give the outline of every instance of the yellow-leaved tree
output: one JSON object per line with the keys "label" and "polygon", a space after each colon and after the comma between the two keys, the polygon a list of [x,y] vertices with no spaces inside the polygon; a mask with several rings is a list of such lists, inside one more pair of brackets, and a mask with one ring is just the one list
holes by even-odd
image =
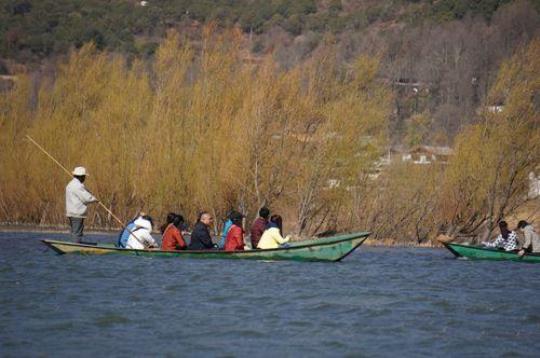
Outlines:
{"label": "yellow-leaved tree", "polygon": [[[540,111],[538,101],[540,93],[540,40],[534,40],[527,47],[520,50],[511,58],[502,64],[497,80],[490,92],[481,123],[471,126],[456,138],[456,152],[450,163],[442,187],[440,202],[441,221],[448,233],[476,233],[480,231],[485,235],[489,235],[498,221],[513,213],[528,200],[528,174],[540,165]],[[503,111],[492,111],[487,104],[503,102]]]}
{"label": "yellow-leaved tree", "polygon": [[[199,210],[208,210],[219,219],[231,208],[240,210],[252,220],[261,205],[269,205],[284,216],[286,225],[299,233],[312,233],[326,226],[336,226],[342,212],[351,219],[352,197],[386,140],[386,125],[390,107],[388,90],[375,80],[378,64],[376,60],[363,57],[349,66],[337,64],[330,46],[316,58],[290,69],[280,68],[269,53],[256,62],[245,59],[245,39],[238,30],[217,31],[212,24],[204,28],[199,41],[187,40],[175,31],[169,32],[150,62],[128,61],[119,56],[99,51],[91,43],[73,52],[58,65],[56,73],[39,81],[23,75],[12,90],[0,94],[1,112],[0,153],[0,220],[55,224],[64,222],[64,188],[69,178],[24,138],[28,133],[69,169],[79,165],[87,167],[90,173],[86,184],[111,210],[126,220],[141,209],[162,219],[169,211],[181,212],[192,221]],[[104,211],[95,207],[89,212],[89,224],[102,227],[116,224]]]}

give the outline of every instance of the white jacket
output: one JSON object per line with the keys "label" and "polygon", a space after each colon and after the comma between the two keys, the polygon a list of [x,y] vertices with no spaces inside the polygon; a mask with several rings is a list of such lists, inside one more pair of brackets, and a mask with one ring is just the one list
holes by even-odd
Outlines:
{"label": "white jacket", "polygon": [[132,229],[125,248],[132,249],[136,249],[140,250],[149,248],[151,246],[157,246],[155,241],[151,234],[152,228],[151,224],[148,220],[141,218],[137,218],[134,222],[135,227]]}
{"label": "white jacket", "polygon": [[532,225],[528,225],[523,228],[523,230],[525,239],[525,243],[523,244],[523,248],[530,248],[533,253],[537,253],[540,252],[540,238],[538,234],[534,231],[534,229]]}
{"label": "white jacket", "polygon": [[66,216],[69,217],[81,218],[85,218],[87,213],[87,204],[98,201],[85,187],[84,184],[80,182],[77,178],[73,178],[66,187]]}

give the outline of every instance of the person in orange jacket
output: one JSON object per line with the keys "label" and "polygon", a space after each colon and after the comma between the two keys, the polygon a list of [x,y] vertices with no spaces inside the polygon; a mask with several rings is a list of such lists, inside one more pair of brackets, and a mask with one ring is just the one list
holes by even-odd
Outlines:
{"label": "person in orange jacket", "polygon": [[166,251],[183,250],[187,248],[187,246],[180,230],[181,227],[184,221],[183,217],[180,215],[174,214],[172,221],[165,229],[163,233],[162,242],[162,250]]}
{"label": "person in orange jacket", "polygon": [[232,213],[230,217],[232,222],[232,225],[228,232],[226,237],[224,250],[229,251],[244,250],[244,231],[242,227],[242,223],[243,215],[236,211]]}

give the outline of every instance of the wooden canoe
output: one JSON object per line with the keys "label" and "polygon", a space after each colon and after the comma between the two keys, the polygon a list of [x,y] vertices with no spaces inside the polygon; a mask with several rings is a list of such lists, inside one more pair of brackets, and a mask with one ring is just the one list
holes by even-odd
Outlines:
{"label": "wooden canoe", "polygon": [[511,261],[533,263],[540,263],[540,254],[537,253],[533,254],[527,254],[522,257],[518,256],[516,252],[512,251],[506,252],[508,251],[501,250],[494,248],[489,248],[478,246],[474,246],[449,243],[443,243],[445,247],[457,257],[462,257],[477,260],[494,260],[503,261],[501,260]]}
{"label": "wooden canoe", "polygon": [[352,252],[365,241],[370,234],[368,231],[292,243],[290,247],[277,249],[236,251],[228,252],[220,250],[197,250],[165,251],[153,249],[143,250],[126,249],[104,244],[92,245],[52,240],[41,240],[44,244],[60,254],[82,254],[86,255],[117,254],[123,254],[143,256],[150,256],[205,259],[236,259],[269,260],[318,261],[340,261]]}

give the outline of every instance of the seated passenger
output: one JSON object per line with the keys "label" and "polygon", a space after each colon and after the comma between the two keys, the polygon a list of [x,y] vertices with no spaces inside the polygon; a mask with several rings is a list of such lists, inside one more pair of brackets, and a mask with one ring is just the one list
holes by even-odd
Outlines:
{"label": "seated passenger", "polygon": [[259,211],[259,216],[252,224],[250,232],[251,246],[253,249],[257,248],[260,239],[266,229],[268,223],[268,219],[270,215],[270,210],[266,207],[262,207]]}
{"label": "seated passenger", "polygon": [[218,246],[219,249],[224,249],[226,237],[232,225],[231,216],[231,214],[235,211],[232,211],[227,214],[227,218],[225,219],[224,220],[224,224],[220,239]]}
{"label": "seated passenger", "polygon": [[508,229],[508,224],[504,221],[499,221],[499,228],[501,233],[494,242],[483,242],[484,246],[488,247],[492,247],[502,249],[506,251],[512,251],[517,249],[517,236],[515,232]]}
{"label": "seated passenger", "polygon": [[268,224],[267,228],[264,232],[258,244],[257,249],[273,249],[278,248],[282,245],[290,241],[290,235],[283,239],[282,228],[282,220],[281,216],[277,215],[272,215]]}
{"label": "seated passenger", "polygon": [[217,247],[212,241],[212,238],[210,234],[210,225],[212,224],[213,220],[212,216],[207,212],[201,212],[191,234],[191,241],[189,245],[189,250],[200,250],[213,249]]}
{"label": "seated passenger", "polygon": [[139,218],[134,222],[135,228],[131,232],[126,245],[126,249],[135,249],[139,250],[157,247],[156,242],[151,235],[152,229],[152,218],[146,215]]}
{"label": "seated passenger", "polygon": [[526,253],[540,253],[540,237],[534,230],[533,226],[527,222],[522,219],[518,224],[517,229],[523,233],[525,240],[521,250],[519,252],[519,256],[523,256]]}
{"label": "seated passenger", "polygon": [[117,243],[117,246],[121,248],[126,248],[126,245],[130,235],[130,231],[131,231],[136,228],[134,222],[139,218],[140,218],[146,214],[142,212],[140,212],[136,217],[129,221],[126,225],[122,230],[119,235]]}
{"label": "seated passenger", "polygon": [[165,223],[161,226],[160,231],[162,235],[163,235],[167,227],[172,223],[174,219],[177,215],[176,213],[171,212],[167,214],[167,215]]}
{"label": "seated passenger", "polygon": [[187,248],[187,246],[180,230],[184,221],[183,216],[175,214],[173,219],[171,223],[166,227],[163,233],[162,240],[162,250],[167,251],[183,250]]}
{"label": "seated passenger", "polygon": [[242,227],[242,221],[243,215],[237,211],[233,211],[230,216],[232,225],[228,231],[225,242],[224,251],[231,251],[244,250],[244,231]]}

